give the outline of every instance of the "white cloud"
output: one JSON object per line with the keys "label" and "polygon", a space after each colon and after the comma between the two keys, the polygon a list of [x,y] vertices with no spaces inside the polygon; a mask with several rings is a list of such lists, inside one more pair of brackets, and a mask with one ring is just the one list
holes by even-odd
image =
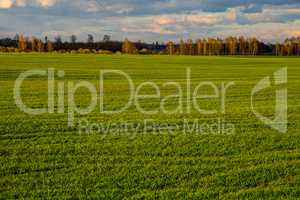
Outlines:
{"label": "white cloud", "polygon": [[11,8],[13,4],[12,0],[0,0],[0,9],[7,9]]}
{"label": "white cloud", "polygon": [[26,0],[16,0],[15,5],[19,7],[25,7],[26,5]]}
{"label": "white cloud", "polygon": [[299,18],[300,14],[300,9],[298,8],[288,8],[282,9],[282,7],[274,6],[272,7],[266,8],[261,11],[263,12],[255,13],[250,13],[242,14],[242,17],[245,17],[243,18],[248,20],[247,21],[252,23],[271,22],[279,22],[290,21],[294,21],[295,18]]}
{"label": "white cloud", "polygon": [[169,25],[179,23],[189,23],[208,24],[215,24],[220,22],[221,21],[222,21],[221,17],[218,15],[213,15],[209,14],[207,15],[169,15],[153,17],[153,21],[155,24],[162,25]]}
{"label": "white cloud", "polygon": [[57,1],[58,0],[36,0],[36,3],[41,6],[47,8],[45,7],[50,7],[54,5]]}
{"label": "white cloud", "polygon": [[218,27],[219,28],[215,30],[211,33],[215,36],[225,37],[228,36],[238,36],[255,37],[261,40],[271,42],[277,42],[281,41],[286,38],[295,37],[299,36],[300,30],[300,23],[294,22],[290,22],[288,23],[261,23],[249,25],[241,25],[237,24],[229,26],[227,26],[223,25]]}

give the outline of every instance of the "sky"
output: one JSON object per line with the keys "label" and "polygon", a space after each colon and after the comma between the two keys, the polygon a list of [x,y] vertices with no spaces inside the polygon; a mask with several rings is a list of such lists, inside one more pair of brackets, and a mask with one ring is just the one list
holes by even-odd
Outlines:
{"label": "sky", "polygon": [[36,36],[42,38],[47,36],[51,39],[59,35],[65,40],[69,40],[70,35],[75,34],[80,41],[86,41],[88,33],[94,35],[95,40],[101,40],[105,34],[111,35],[113,40],[122,40],[125,38],[135,41],[140,40],[145,42],[162,41],[185,39],[189,38],[194,39],[206,37],[213,37],[240,36],[255,37],[267,42],[274,42],[281,41],[289,37],[295,37],[300,36],[300,0],[0,0],[0,37],[12,36],[17,33],[29,36]]}

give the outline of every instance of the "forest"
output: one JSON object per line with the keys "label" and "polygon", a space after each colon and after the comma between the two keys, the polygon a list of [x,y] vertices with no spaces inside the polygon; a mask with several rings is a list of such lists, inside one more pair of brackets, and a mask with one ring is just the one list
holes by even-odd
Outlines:
{"label": "forest", "polygon": [[127,39],[123,41],[117,41],[111,40],[111,36],[105,34],[102,41],[94,41],[93,35],[88,34],[86,42],[78,41],[76,35],[71,35],[69,41],[62,41],[60,36],[55,37],[54,41],[49,40],[47,36],[43,40],[36,37],[26,37],[18,34],[12,38],[4,38],[0,39],[0,52],[49,52],[72,53],[89,53],[110,54],[114,53],[137,54],[154,54],[177,55],[191,55],[195,56],[199,55],[204,56],[233,55],[237,55],[254,56],[259,55],[282,56],[300,56],[300,37],[295,37],[287,39],[280,43],[267,43],[260,41],[256,38],[236,37],[231,36],[226,38],[203,38],[193,41],[192,39],[182,40],[178,42],[169,41],[164,43],[155,42],[151,43],[147,43],[140,41],[134,42]]}

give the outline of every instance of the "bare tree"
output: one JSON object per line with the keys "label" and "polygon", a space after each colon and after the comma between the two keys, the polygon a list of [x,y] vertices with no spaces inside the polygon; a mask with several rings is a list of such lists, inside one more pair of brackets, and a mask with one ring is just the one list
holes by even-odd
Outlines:
{"label": "bare tree", "polygon": [[38,50],[38,46],[37,48],[38,44],[38,39],[36,37],[32,37],[31,44],[32,51],[37,51]]}
{"label": "bare tree", "polygon": [[109,42],[111,40],[111,36],[109,35],[104,35],[103,40],[105,42]]}
{"label": "bare tree", "polygon": [[73,44],[75,44],[77,40],[77,37],[75,35],[71,35],[70,38],[70,42]]}
{"label": "bare tree", "polygon": [[87,42],[90,44],[94,43],[94,39],[93,35],[89,34],[88,33],[88,37]]}
{"label": "bare tree", "polygon": [[184,41],[184,40],[181,39],[180,41],[179,48],[180,55],[186,55],[187,53],[186,49],[186,45]]}
{"label": "bare tree", "polygon": [[61,44],[62,42],[62,40],[61,35],[60,37],[59,35],[55,37],[55,43],[57,44]]}
{"label": "bare tree", "polygon": [[37,50],[38,52],[42,52],[44,49],[44,45],[41,39],[38,39],[37,44]]}

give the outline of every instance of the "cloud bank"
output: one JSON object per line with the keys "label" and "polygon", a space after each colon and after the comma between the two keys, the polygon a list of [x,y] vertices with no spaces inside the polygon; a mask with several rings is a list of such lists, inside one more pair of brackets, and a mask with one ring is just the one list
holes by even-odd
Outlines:
{"label": "cloud bank", "polygon": [[140,39],[146,41],[158,40],[163,41],[171,39],[185,38],[190,37],[194,39],[201,37],[237,35],[255,36],[261,39],[269,41],[282,40],[286,37],[298,36],[300,32],[300,2],[296,0],[189,0],[182,1],[177,0],[0,0],[0,35],[19,33],[24,33],[27,35],[46,36],[53,37],[58,34],[66,38],[71,34],[76,34],[82,40],[86,40],[86,35],[90,33],[95,35],[99,39],[105,34],[110,34],[116,39],[122,39],[128,37],[133,40]]}

